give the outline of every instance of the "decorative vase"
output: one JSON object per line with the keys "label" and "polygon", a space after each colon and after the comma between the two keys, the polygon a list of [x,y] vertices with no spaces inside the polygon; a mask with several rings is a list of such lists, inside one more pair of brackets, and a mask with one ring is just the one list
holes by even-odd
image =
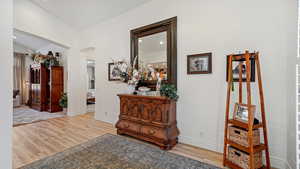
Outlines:
{"label": "decorative vase", "polygon": [[127,93],[129,94],[133,94],[135,90],[135,87],[137,86],[133,85],[128,85],[127,88]]}

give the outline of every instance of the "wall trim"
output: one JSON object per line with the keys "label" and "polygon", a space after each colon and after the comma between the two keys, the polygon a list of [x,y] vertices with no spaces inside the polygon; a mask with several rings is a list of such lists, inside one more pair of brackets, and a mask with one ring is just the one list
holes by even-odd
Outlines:
{"label": "wall trim", "polygon": [[209,143],[205,142],[204,142],[199,139],[195,139],[189,136],[181,135],[179,135],[179,142],[182,143],[193,146],[200,148],[202,148],[208,150],[213,151],[218,153],[217,149],[217,145],[213,143],[215,142],[213,141]]}
{"label": "wall trim", "polygon": [[[296,169],[297,167],[296,160],[295,162],[292,158],[291,160],[287,160],[286,165],[287,166],[286,169]],[[293,168],[294,167],[296,168]]]}

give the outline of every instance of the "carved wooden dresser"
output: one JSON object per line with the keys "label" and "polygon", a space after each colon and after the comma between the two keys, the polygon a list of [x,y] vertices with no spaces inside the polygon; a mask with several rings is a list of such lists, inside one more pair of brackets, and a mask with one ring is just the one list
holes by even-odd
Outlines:
{"label": "carved wooden dresser", "polygon": [[119,134],[124,134],[132,136],[139,139],[153,143],[157,145],[162,149],[170,149],[177,144],[178,140],[179,131],[177,127],[176,114],[176,102],[165,97],[157,96],[144,96],[124,94],[119,95],[120,101],[120,111],[119,120],[116,125],[118,135]]}

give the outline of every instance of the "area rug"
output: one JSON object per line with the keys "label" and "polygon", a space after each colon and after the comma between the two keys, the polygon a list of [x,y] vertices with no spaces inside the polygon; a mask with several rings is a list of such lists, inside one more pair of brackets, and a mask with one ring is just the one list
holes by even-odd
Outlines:
{"label": "area rug", "polygon": [[82,144],[69,149],[65,151],[46,158],[20,168],[21,169],[220,169],[217,167],[207,164],[178,155],[161,150],[157,147],[140,142],[135,141],[129,138],[122,136],[118,136],[107,134],[102,136],[101,136]]}
{"label": "area rug", "polygon": [[62,112],[58,113],[40,112],[30,108],[26,106],[20,106],[22,107],[14,108],[13,111],[13,126],[17,126],[22,125],[39,121],[41,121],[53,118],[63,117],[66,115]]}

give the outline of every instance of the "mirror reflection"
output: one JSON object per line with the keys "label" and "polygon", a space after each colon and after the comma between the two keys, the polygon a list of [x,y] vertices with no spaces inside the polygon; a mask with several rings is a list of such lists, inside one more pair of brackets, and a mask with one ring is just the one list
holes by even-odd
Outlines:
{"label": "mirror reflection", "polygon": [[167,80],[167,32],[163,32],[155,34],[139,38],[138,41],[138,59],[139,69],[143,72],[145,72],[143,76],[145,81],[146,80]]}

